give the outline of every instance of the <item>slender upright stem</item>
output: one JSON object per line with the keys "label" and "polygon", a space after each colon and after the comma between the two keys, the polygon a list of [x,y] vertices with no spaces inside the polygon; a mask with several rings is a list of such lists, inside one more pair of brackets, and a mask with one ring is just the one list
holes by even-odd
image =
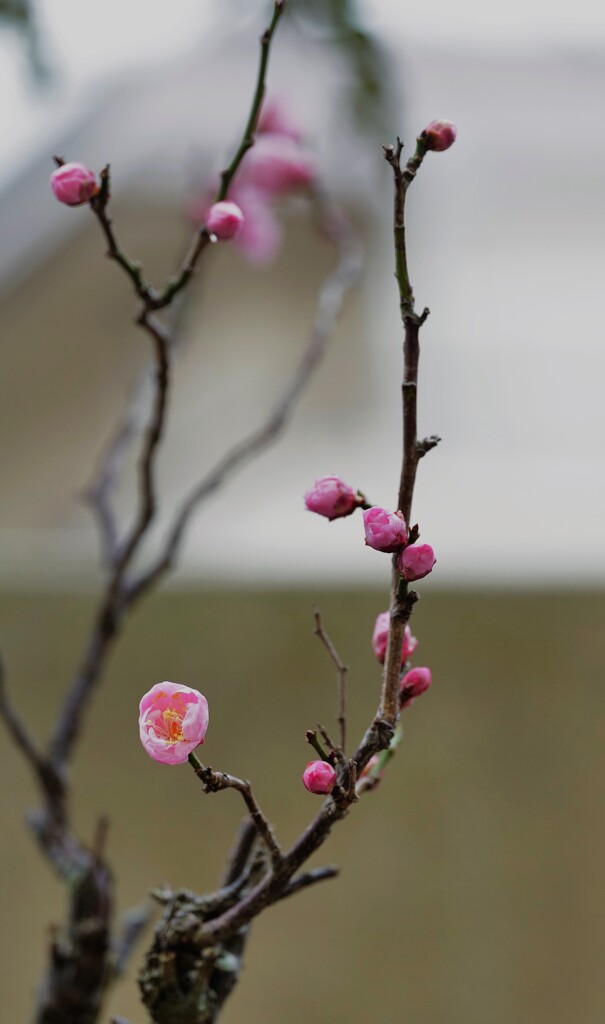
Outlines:
{"label": "slender upright stem", "polygon": [[[397,502],[409,528],[417,465],[419,457],[417,435],[417,394],[419,353],[419,329],[428,316],[428,308],[419,317],[415,311],[413,291],[408,270],[405,218],[405,202],[408,188],[414,178],[426,152],[425,140],[420,136],[417,140],[416,151],[402,170],[401,165],[402,142],[398,138],[396,147],[384,147],[384,155],[393,170],[394,188],[394,204],[393,227],[395,259],[395,276],[398,284],[400,312],[404,331],[403,354],[402,396],[403,452]],[[398,696],[402,646],[405,627],[417,597],[416,591],[408,591],[407,583],[402,579],[397,566],[397,555],[394,554],[391,586],[390,627],[383,673],[380,715],[393,726],[398,716]]]}
{"label": "slender upright stem", "polygon": [[314,614],[315,627],[314,633],[321,641],[327,650],[337,670],[338,704],[338,713],[337,720],[339,724],[340,742],[340,750],[344,753],[346,742],[346,710],[347,678],[348,668],[341,659],[332,641],[323,626],[320,613],[317,609]]}
{"label": "slender upright stem", "polygon": [[231,183],[247,151],[253,146],[256,129],[266,88],[266,76],[271,44],[277,25],[285,7],[285,0],[275,0],[272,20],[260,39],[261,49],[261,57],[259,65],[256,86],[248,118],[242,140],[230,164],[223,171],[221,175],[221,183],[216,196],[216,201],[221,201],[226,197]]}

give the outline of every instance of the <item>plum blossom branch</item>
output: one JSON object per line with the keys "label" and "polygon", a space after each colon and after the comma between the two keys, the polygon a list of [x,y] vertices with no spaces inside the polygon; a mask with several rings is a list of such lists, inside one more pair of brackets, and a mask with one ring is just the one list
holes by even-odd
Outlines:
{"label": "plum blossom branch", "polygon": [[[154,354],[155,380],[152,410],[145,432],[139,463],[139,488],[138,507],[131,530],[122,544],[118,544],[110,510],[107,486],[97,493],[97,517],[100,523],[105,554],[111,557],[112,570],[83,660],[64,701],[50,745],[50,758],[58,767],[65,764],[78,735],[84,710],[100,676],[106,653],[119,628],[124,612],[163,572],[151,573],[145,587],[128,587],[124,579],[155,516],[157,504],[155,485],[155,461],[163,434],[168,405],[170,366],[171,333],[152,313],[169,305],[190,280],[201,254],[211,238],[204,227],[197,233],[178,277],[159,294],[146,282],[139,265],[128,258],[121,249],[107,211],[110,198],[110,173],[108,164],[101,173],[101,187],[90,199],[90,205],[100,224],[108,244],[108,255],[118,263],[130,279],[143,305],[135,322],[151,336]],[[277,0],[270,25],[262,37],[258,77],[250,114],[242,140],[227,171],[226,183],[218,194],[223,198],[243,157],[254,141],[254,131],[264,93],[271,42],[284,6],[283,0]],[[201,498],[194,498],[174,541],[177,548],[192,511]],[[222,481],[224,472],[212,487],[213,491]],[[237,457],[236,466],[243,460]]]}
{"label": "plum blossom branch", "polygon": [[[113,885],[110,871],[103,860],[104,830],[90,848],[71,832],[68,803],[69,793],[67,769],[90,698],[98,682],[125,613],[137,595],[128,592],[125,579],[156,512],[155,464],[164,429],[168,405],[172,332],[153,314],[171,304],[193,275],[201,255],[212,238],[204,227],[198,232],[176,282],[171,280],[159,294],[146,280],[141,266],[126,255],[119,243],[109,213],[110,191],[110,167],[103,168],[98,185],[93,174],[81,165],[66,165],[60,156],[52,185],[57,198],[71,206],[88,201],[99,223],[107,245],[107,255],[124,271],[141,303],[136,322],[151,338],[154,357],[154,385],[151,411],[144,431],[138,466],[139,490],[132,524],[121,544],[110,497],[124,451],[134,432],[134,424],[127,422],[108,450],[97,487],[89,497],[98,521],[108,578],[84,650],[59,712],[46,753],[39,751],[8,698],[0,665],[0,712],[15,743],[36,773],[44,799],[44,807],[30,816],[30,822],[44,853],[70,885],[69,917],[60,939],[52,939],[48,971],[40,993],[35,1020],[40,1024],[89,1024],[97,1018],[104,992],[115,972],[112,968],[111,926]],[[255,125],[264,92],[271,40],[284,3],[277,2],[269,29],[262,41],[259,75],[251,113]],[[135,915],[123,934],[116,969],[129,952],[143,924],[143,915]],[[252,139],[249,124],[227,175],[225,191]],[[259,811],[247,783],[235,781],[259,830]],[[264,837],[276,865],[278,849],[267,826]]]}
{"label": "plum blossom branch", "polygon": [[[384,157],[393,170],[394,192],[393,230],[395,257],[395,276],[398,284],[400,309],[404,333],[404,362],[402,390],[403,453],[397,507],[402,513],[406,524],[410,525],[412,502],[417,467],[420,455],[417,445],[417,398],[419,353],[419,331],[430,312],[426,307],[420,316],[415,311],[414,296],[408,269],[405,218],[405,204],[407,193],[429,148],[426,133],[422,132],[417,139],[415,152],[402,169],[401,162],[403,144],[398,137],[396,146],[384,146]],[[408,591],[407,583],[402,579],[398,565],[398,556],[394,553],[391,590],[390,626],[383,675],[379,716],[394,725],[397,717],[400,668],[400,654],[406,625],[418,596],[415,591]]]}

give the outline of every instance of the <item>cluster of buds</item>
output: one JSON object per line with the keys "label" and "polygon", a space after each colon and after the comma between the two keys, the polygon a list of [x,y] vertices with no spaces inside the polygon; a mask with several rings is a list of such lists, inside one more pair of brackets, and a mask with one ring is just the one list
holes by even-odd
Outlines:
{"label": "cluster of buds", "polygon": [[404,579],[409,582],[421,579],[429,574],[436,563],[433,548],[427,544],[410,543],[407,525],[401,511],[391,512],[379,506],[369,506],[361,492],[356,491],[336,475],[319,477],[304,495],[305,506],[309,510],[332,520],[348,516],[362,506],[366,546],[385,553],[398,553],[397,566]]}
{"label": "cluster of buds", "polygon": [[[99,194],[100,188],[95,173],[79,162],[62,163],[51,175],[50,180],[51,190],[58,201],[70,206],[82,206]],[[218,240],[226,240],[236,236],[244,226],[244,216],[238,205],[231,201],[221,201],[212,205],[206,212],[206,227],[209,233]]]}
{"label": "cluster of buds", "polygon": [[[431,684],[431,670],[427,667],[420,667],[408,669],[408,661],[418,646],[418,641],[412,634],[410,626],[406,624],[402,644],[401,659],[402,673],[400,681],[400,705],[402,709],[427,690]],[[385,661],[389,632],[390,614],[387,610],[378,614],[376,619],[372,636],[372,646],[376,657],[382,665]]]}

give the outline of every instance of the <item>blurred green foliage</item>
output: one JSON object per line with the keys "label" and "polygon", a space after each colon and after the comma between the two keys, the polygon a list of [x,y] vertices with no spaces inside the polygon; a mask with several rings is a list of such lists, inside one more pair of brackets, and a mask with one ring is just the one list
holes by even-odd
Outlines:
{"label": "blurred green foliage", "polygon": [[16,30],[22,37],[28,61],[30,71],[34,80],[40,83],[46,80],[49,75],[49,68],[45,57],[37,23],[35,9],[30,0],[0,0],[0,29]]}

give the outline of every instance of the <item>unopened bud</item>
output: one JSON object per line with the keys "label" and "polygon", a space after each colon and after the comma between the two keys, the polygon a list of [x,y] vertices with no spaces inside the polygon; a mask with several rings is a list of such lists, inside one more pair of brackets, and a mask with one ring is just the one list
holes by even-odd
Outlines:
{"label": "unopened bud", "polygon": [[328,762],[321,760],[315,760],[307,764],[303,774],[303,784],[308,791],[315,794],[328,795],[332,790],[336,781],[336,773],[334,768]]}
{"label": "unopened bud", "polygon": [[50,175],[50,182],[51,188],[57,200],[67,205],[74,206],[83,205],[99,192],[99,186],[94,173],[79,162],[69,162],[61,165]]}
{"label": "unopened bud", "polygon": [[[387,645],[390,622],[390,613],[387,611],[377,615],[372,638],[372,643],[375,655],[380,662],[384,663]],[[407,661],[418,645],[417,639],[413,636],[409,625],[405,625],[402,649],[401,661],[402,665]]]}
{"label": "unopened bud", "polygon": [[412,700],[426,692],[430,686],[432,681],[431,670],[427,667],[418,667],[410,670],[404,675],[400,683],[400,700],[402,708],[410,704]]}
{"label": "unopened bud", "polygon": [[452,122],[442,119],[433,121],[422,131],[422,137],[428,150],[439,151],[437,152],[446,150],[452,146],[456,139],[457,131],[456,127]]}
{"label": "unopened bud", "polygon": [[392,513],[378,506],[374,506],[363,511],[366,544],[375,549],[386,553],[398,551],[406,542],[407,536],[407,529],[405,521],[401,512]]}
{"label": "unopened bud", "polygon": [[359,504],[359,500],[354,490],[346,484],[337,476],[325,476],[317,479],[312,487],[305,493],[304,498],[306,508],[331,520],[347,516],[352,513]]}
{"label": "unopened bud", "polygon": [[214,235],[220,240],[226,240],[235,236],[241,228],[244,222],[244,216],[238,205],[232,201],[225,200],[216,203],[210,207],[205,219],[205,225],[209,233]]}
{"label": "unopened bud", "polygon": [[432,570],[436,563],[436,559],[432,548],[429,544],[413,545],[408,546],[402,551],[397,563],[399,569],[405,580],[409,582],[421,579],[428,575]]}

